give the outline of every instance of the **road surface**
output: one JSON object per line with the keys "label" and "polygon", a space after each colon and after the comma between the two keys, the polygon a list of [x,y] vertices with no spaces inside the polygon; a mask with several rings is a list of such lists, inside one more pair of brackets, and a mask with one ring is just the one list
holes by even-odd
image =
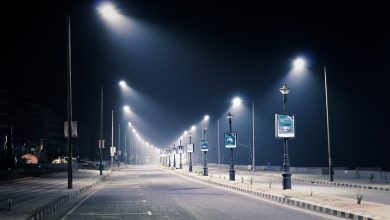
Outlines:
{"label": "road surface", "polygon": [[47,219],[61,219],[65,220],[80,219],[86,220],[91,219],[209,219],[235,219],[239,220],[248,219],[302,220],[309,219],[337,219],[337,218],[296,208],[289,207],[218,187],[193,180],[153,166],[142,166],[129,168],[114,172],[111,179],[77,200],[72,202],[49,215]]}

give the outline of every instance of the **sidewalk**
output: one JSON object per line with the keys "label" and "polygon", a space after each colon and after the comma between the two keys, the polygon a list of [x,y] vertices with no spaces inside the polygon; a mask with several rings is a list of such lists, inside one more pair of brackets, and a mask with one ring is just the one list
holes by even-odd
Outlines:
{"label": "sidewalk", "polygon": [[[296,173],[292,172],[292,181],[294,182],[309,183],[334,186],[358,188],[371,190],[386,191],[390,191],[390,183],[381,182],[373,181],[372,182],[367,178],[355,178],[335,177],[333,182],[329,181],[329,175],[309,174]],[[281,171],[274,171],[256,170],[253,174],[253,172],[247,169],[240,169],[236,167],[236,172],[244,173],[248,175],[270,176],[270,175],[276,178],[282,179],[282,176],[280,175]],[[209,166],[209,170],[225,170],[228,174],[228,168],[223,167],[219,168],[217,164]],[[198,168],[201,166],[195,166]]]}
{"label": "sidewalk", "polygon": [[[0,213],[1,219],[42,219],[43,216],[51,212],[69,200],[74,198],[93,187],[94,185],[110,176],[110,171],[104,170],[103,175],[99,175],[99,170],[88,170],[80,169],[73,171],[73,189],[67,189],[68,185],[67,172],[60,172],[48,174],[37,177],[31,177],[4,181],[0,182]],[[9,210],[9,202],[11,202],[11,210]]]}
{"label": "sidewalk", "polygon": [[250,181],[242,181],[241,177],[236,175],[236,181],[229,181],[226,176],[216,175],[209,171],[209,176],[205,176],[201,175],[201,169],[195,168],[193,173],[189,173],[187,169],[180,170],[176,170],[176,173],[192,178],[219,186],[246,193],[259,197],[288,205],[336,216],[352,219],[390,219],[390,205],[364,201],[364,197],[361,204],[357,204],[356,199],[350,199],[332,195],[326,193],[326,191],[320,194],[310,192],[310,189],[301,189],[282,190],[281,184],[273,183],[255,183],[251,184]]}

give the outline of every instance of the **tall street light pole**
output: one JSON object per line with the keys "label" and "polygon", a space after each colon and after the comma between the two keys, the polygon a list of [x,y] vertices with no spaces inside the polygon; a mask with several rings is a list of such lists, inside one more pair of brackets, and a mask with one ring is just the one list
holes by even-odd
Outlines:
{"label": "tall street light pole", "polygon": [[255,117],[254,110],[255,112],[254,102],[252,102],[252,149],[253,147],[252,152],[252,172],[255,172]]}
{"label": "tall street light pole", "polygon": [[324,65],[324,77],[325,91],[326,109],[327,127],[327,135],[328,149],[328,153],[329,169],[329,173],[330,181],[331,181],[335,180],[333,178],[334,173],[333,168],[331,157],[331,149],[330,140],[329,123],[329,119],[328,104],[328,100],[327,85],[326,68]]}
{"label": "tall street light pole", "polygon": [[180,150],[179,154],[180,154],[179,169],[182,169],[183,165],[182,167],[182,150],[183,148],[181,142],[181,138],[180,140],[179,149],[180,147],[179,151]]}
{"label": "tall street light pole", "polygon": [[102,149],[104,148],[103,133],[103,87],[101,87],[101,94],[100,111],[100,130],[99,147],[99,153],[100,161],[99,165],[100,175],[104,174],[103,173],[102,156]]}
{"label": "tall street light pole", "polygon": [[[282,174],[283,178],[283,189],[291,189],[291,176],[289,159],[288,152],[288,138],[284,138],[284,153],[283,170]],[[289,89],[285,83],[282,88],[279,89],[279,90],[283,96],[283,114],[286,115],[287,115],[287,96],[290,90]]]}
{"label": "tall street light pole", "polygon": [[218,163],[219,167],[221,163],[220,156],[220,138],[219,134],[220,135],[219,119],[218,117],[217,124],[217,138],[218,154]]}
{"label": "tall street light pole", "polygon": [[[229,180],[234,181],[235,179],[234,161],[233,149],[234,148],[230,148],[231,152],[231,159],[229,173]],[[232,132],[232,119],[233,115],[229,112],[227,116],[229,123],[229,130],[231,134]]]}
{"label": "tall street light pole", "polygon": [[68,14],[67,19],[67,28],[68,32],[67,37],[67,44],[68,42],[67,49],[67,81],[67,115],[68,135],[68,189],[72,189],[73,187],[72,174],[72,93],[71,72],[71,32],[70,17]]}
{"label": "tall street light pole", "polygon": [[175,161],[176,150],[175,143],[173,143],[173,168],[176,169],[176,159]]}
{"label": "tall street light pole", "polygon": [[113,165],[114,153],[114,110],[112,110],[112,130],[111,135],[112,133],[111,138],[111,150],[110,154],[111,158],[111,170],[113,169]]}

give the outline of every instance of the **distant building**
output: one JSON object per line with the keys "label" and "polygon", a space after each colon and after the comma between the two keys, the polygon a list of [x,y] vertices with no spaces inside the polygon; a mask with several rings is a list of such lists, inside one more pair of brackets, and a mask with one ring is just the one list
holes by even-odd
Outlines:
{"label": "distant building", "polygon": [[[39,160],[39,162],[50,162],[60,156],[67,155],[67,141],[64,135],[64,121],[65,116],[62,117],[52,110],[46,107],[26,99],[11,100],[7,91],[0,90],[0,148],[4,150],[5,137],[6,137],[10,123],[11,123],[13,134],[13,152],[19,160],[23,154],[34,154]],[[96,159],[98,150],[98,129],[90,127],[83,123],[78,122],[78,137],[73,139],[73,156],[82,159],[86,158],[92,160]]]}

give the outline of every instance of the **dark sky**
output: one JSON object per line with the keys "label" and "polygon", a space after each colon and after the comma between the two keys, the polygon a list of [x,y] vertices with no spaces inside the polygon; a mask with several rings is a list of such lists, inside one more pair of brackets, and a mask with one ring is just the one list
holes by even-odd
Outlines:
{"label": "dark sky", "polygon": [[[113,1],[122,15],[130,22],[125,32],[119,32],[103,21],[96,9],[100,1],[22,1],[7,3],[1,16],[2,36],[2,70],[0,88],[11,90],[11,96],[17,98],[28,98],[54,109],[60,116],[65,118],[66,90],[66,14],[70,14],[72,26],[72,65],[74,105],[74,118],[91,126],[98,127],[99,113],[99,90],[101,85],[105,92],[105,137],[109,140],[110,110],[126,104],[130,105],[137,116],[131,119],[146,139],[155,145],[166,147],[186,129],[201,120],[204,114],[210,114],[210,159],[216,161],[216,120],[220,117],[223,132],[227,130],[226,112],[233,96],[238,95],[256,102],[256,159],[258,165],[271,161],[275,166],[282,163],[283,142],[274,138],[274,114],[282,112],[282,100],[278,90],[285,81],[291,89],[288,102],[289,113],[295,114],[297,122],[297,139],[290,141],[290,156],[292,166],[327,166],[326,124],[323,67],[327,67],[333,159],[335,166],[378,166],[390,168],[387,156],[389,152],[386,138],[389,121],[386,117],[388,97],[387,92],[390,55],[389,17],[384,4],[372,1],[241,1],[165,1]],[[239,133],[240,143],[251,144],[250,103],[245,101],[246,111],[236,111],[233,125]],[[301,54],[309,61],[309,73],[296,79],[288,75],[292,60]],[[122,94],[117,84],[120,79],[126,80],[134,92],[130,96]],[[247,164],[247,152],[245,148],[237,149],[238,163]],[[221,149],[226,164],[228,155],[227,150]]]}

